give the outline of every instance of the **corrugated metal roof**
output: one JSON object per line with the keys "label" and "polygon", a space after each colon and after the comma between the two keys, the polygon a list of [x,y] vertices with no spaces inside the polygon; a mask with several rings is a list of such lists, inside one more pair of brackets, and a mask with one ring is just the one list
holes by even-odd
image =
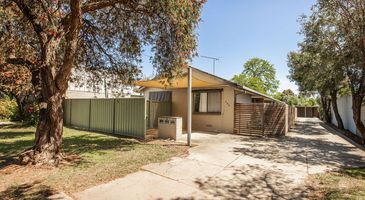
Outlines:
{"label": "corrugated metal roof", "polygon": [[[284,103],[268,95],[259,92],[247,87],[237,84],[233,82],[201,70],[193,67],[191,67],[193,72],[192,77],[192,88],[209,88],[222,86],[226,86],[228,85],[233,87],[238,90],[246,91],[255,95],[277,102]],[[135,85],[140,86],[146,88],[160,88],[165,89],[170,88],[187,88],[187,78],[186,73],[181,77],[174,79],[167,84],[167,79],[162,79],[156,78],[149,80],[138,81]]]}

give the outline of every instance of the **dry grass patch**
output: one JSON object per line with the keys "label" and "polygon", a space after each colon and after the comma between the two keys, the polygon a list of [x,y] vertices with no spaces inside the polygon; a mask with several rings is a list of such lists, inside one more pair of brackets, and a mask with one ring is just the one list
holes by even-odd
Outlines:
{"label": "dry grass patch", "polygon": [[146,143],[133,139],[118,137],[96,133],[65,128],[63,140],[63,148],[65,153],[75,160],[58,168],[46,167],[20,166],[16,164],[16,156],[25,149],[32,146],[34,138],[34,128],[30,127],[1,127],[0,132],[0,199],[39,199],[39,196],[52,194],[59,190],[69,194],[80,191],[92,186],[125,176],[125,175],[139,170],[141,166],[151,163],[167,161],[171,157],[187,154],[187,146],[164,142]]}
{"label": "dry grass patch", "polygon": [[356,200],[361,199],[365,199],[365,168],[348,168],[350,169],[345,169],[341,171],[335,172],[331,172],[320,174],[313,175],[310,179],[311,185],[314,191],[313,194],[312,199],[352,199]]}

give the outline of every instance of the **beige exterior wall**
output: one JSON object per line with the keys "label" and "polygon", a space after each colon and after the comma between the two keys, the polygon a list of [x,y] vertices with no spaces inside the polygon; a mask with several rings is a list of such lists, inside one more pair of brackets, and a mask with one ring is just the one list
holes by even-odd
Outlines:
{"label": "beige exterior wall", "polygon": [[[234,89],[231,87],[225,86],[227,87],[215,88],[211,89],[223,89],[222,94],[222,105],[221,114],[193,114],[192,119],[192,129],[198,131],[211,131],[218,132],[233,133],[234,123]],[[150,98],[149,97],[149,92],[154,91],[172,91],[172,116],[178,116],[183,118],[183,129],[186,129],[187,109],[187,98],[186,89],[179,89],[165,90],[159,89],[149,88],[144,90],[146,99]]]}

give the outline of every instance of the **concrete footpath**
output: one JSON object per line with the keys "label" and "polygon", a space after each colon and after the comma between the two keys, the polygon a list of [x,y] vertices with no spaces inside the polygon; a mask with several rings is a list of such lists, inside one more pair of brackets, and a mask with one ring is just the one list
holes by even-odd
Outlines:
{"label": "concrete footpath", "polygon": [[297,125],[287,137],[279,138],[266,138],[252,137],[223,134],[193,133],[193,143],[199,145],[190,149],[189,156],[182,158],[178,157],[166,162],[146,165],[140,171],[101,185],[93,187],[73,195],[78,199],[84,200],[101,199],[226,199],[306,199],[308,191],[304,183],[309,174],[318,173],[343,167],[365,166],[365,152],[333,133],[317,119],[299,119]]}

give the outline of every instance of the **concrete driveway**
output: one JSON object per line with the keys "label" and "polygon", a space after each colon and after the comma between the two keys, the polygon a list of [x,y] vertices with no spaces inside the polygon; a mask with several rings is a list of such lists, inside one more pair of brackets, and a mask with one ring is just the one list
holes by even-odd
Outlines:
{"label": "concrete driveway", "polygon": [[323,172],[341,167],[365,166],[365,153],[337,135],[332,130],[317,119],[299,119],[297,125],[287,137],[279,138],[262,138],[222,134],[193,133],[193,144],[199,145],[190,149],[190,155],[184,158],[174,158],[168,162],[152,164],[145,166],[138,172],[102,185],[91,188],[73,195],[79,199],[187,199],[305,199],[309,191],[305,185],[306,178],[310,174]]}

